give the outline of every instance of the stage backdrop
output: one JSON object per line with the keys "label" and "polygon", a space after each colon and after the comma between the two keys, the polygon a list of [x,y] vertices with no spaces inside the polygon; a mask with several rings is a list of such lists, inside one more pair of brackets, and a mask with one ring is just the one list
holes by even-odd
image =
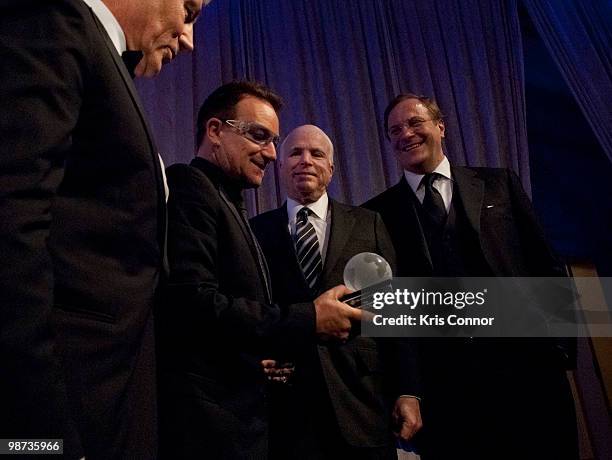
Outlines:
{"label": "stage backdrop", "polygon": [[[435,97],[446,116],[446,150],[451,162],[458,165],[512,167],[519,175],[529,191],[529,166],[526,135],[522,47],[516,0],[441,0],[433,1],[379,0],[214,0],[204,11],[196,26],[196,52],[181,57],[166,67],[157,79],[137,81],[162,155],[167,164],[190,161],[194,153],[194,121],[200,104],[211,91],[221,84],[237,78],[255,79],[266,83],[282,95],[287,105],[281,114],[281,134],[303,123],[317,124],[331,136],[336,148],[336,171],[330,190],[332,196],[347,203],[359,204],[397,182],[400,171],[383,133],[382,113],[389,100],[398,93],[408,91]],[[249,211],[253,214],[278,206],[284,198],[278,184],[276,165],[270,165],[260,190],[246,194]]]}

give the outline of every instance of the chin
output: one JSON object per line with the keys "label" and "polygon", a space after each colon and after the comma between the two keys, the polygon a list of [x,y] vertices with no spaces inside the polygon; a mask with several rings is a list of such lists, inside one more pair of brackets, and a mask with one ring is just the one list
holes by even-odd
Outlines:
{"label": "chin", "polygon": [[426,155],[417,155],[419,156],[414,156],[410,158],[405,159],[404,161],[400,161],[400,163],[404,169],[409,169],[407,170],[415,169],[419,170],[426,166],[429,162],[429,157]]}
{"label": "chin", "polygon": [[297,187],[296,189],[300,195],[304,196],[312,194],[316,191],[315,190],[313,187]]}
{"label": "chin", "polygon": [[260,186],[263,180],[263,177],[247,177],[245,180],[245,187],[248,188],[256,188]]}
{"label": "chin", "polygon": [[143,58],[145,65],[144,72],[143,72],[145,76],[154,76],[160,73],[163,65],[163,61],[164,55],[160,50],[153,50],[155,51],[145,53]]}

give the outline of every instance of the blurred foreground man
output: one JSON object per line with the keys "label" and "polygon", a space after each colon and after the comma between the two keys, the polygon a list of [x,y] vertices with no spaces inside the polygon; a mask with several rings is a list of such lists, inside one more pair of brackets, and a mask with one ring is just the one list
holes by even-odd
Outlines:
{"label": "blurred foreground man", "polygon": [[159,333],[161,445],[165,457],[171,459],[196,458],[267,459],[267,421],[264,394],[265,377],[260,363],[270,349],[291,350],[315,340],[318,334],[344,339],[348,336],[352,320],[359,320],[362,312],[336,300],[349,291],[343,286],[338,286],[320,295],[283,308],[272,303],[270,277],[264,256],[248,222],[241,191],[261,185],[266,166],[275,159],[279,128],[278,113],[281,106],[281,99],[266,86],[249,82],[231,82],[215,90],[203,103],[198,116],[197,155],[189,165],[179,164],[169,167],[167,173],[170,188],[168,250],[170,266],[170,280],[166,299],[158,314]]}
{"label": "blurred foreground man", "polygon": [[[536,220],[531,204],[515,174],[506,169],[453,167],[443,153],[442,140],[445,136],[445,127],[440,110],[433,100],[405,93],[395,98],[385,110],[385,130],[404,172],[400,182],[363,205],[381,213],[397,251],[399,276],[467,277],[472,276],[530,276],[551,277],[564,275],[564,268],[552,253]],[[571,351],[548,339],[440,339],[421,339],[420,358],[424,391],[422,405],[423,410],[422,455],[423,460],[492,459],[575,460],[577,456],[576,424],[572,397],[566,375],[566,366],[572,366]]]}
{"label": "blurred foreground man", "polygon": [[[305,348],[297,356],[279,355],[295,363],[295,374],[289,377],[288,383],[271,383],[271,457],[277,459],[397,459],[394,437],[392,433],[394,428],[407,440],[421,427],[418,381],[410,350],[399,351],[399,341],[362,337],[356,332],[345,343],[322,341]],[[333,145],[328,136],[316,126],[304,125],[293,130],[282,144],[280,165],[281,179],[288,196],[286,203],[279,208],[255,217],[251,222],[270,266],[275,301],[281,304],[309,301],[322,291],[343,282],[343,271],[348,261],[356,254],[370,252],[382,255],[394,268],[395,256],[390,239],[379,215],[368,210],[342,204],[328,197],[327,188],[332,178],[334,168]],[[392,408],[396,424],[392,427]]]}
{"label": "blurred foreground man", "polygon": [[155,371],[152,306],[162,269],[165,225],[165,199],[160,162],[135,89],[120,56],[127,49],[145,53],[136,70],[137,75],[153,75],[180,50],[192,48],[192,24],[202,7],[202,0],[56,0],[2,0],[0,8],[0,248],[3,262],[0,272],[0,408],[0,438],[59,438],[64,440],[64,458],[111,459],[153,459],[157,456]]}

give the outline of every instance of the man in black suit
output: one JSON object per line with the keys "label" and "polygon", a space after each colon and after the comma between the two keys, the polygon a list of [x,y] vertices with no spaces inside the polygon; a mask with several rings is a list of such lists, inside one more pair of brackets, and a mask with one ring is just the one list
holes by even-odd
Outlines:
{"label": "man in black suit", "polygon": [[[452,277],[481,276],[564,276],[564,268],[552,253],[536,220],[532,207],[515,174],[507,169],[451,167],[441,148],[446,129],[439,109],[433,100],[405,93],[395,98],[385,110],[385,131],[405,172],[400,182],[364,205],[380,213],[387,226],[397,252],[399,276],[429,276]],[[577,455],[574,408],[565,370],[570,361],[567,350],[546,339],[422,339],[420,358],[424,390],[423,407],[422,455],[424,459],[492,459],[523,458],[543,460],[575,459]]]}
{"label": "man in black suit", "polygon": [[63,0],[3,0],[0,7],[0,139],[0,253],[4,259],[0,273],[0,408],[0,438],[63,438],[64,458],[111,459],[156,458],[156,406],[152,308],[164,258],[165,198],[159,157],[132,82],[120,54],[127,48],[145,52],[139,73],[152,75],[180,49],[191,48],[191,24],[202,6],[202,0],[101,1]]}
{"label": "man in black suit", "polygon": [[161,446],[168,458],[203,458],[258,459],[267,457],[267,423],[264,395],[265,378],[260,363],[269,349],[291,350],[316,339],[316,333],[346,338],[351,326],[350,319],[360,319],[362,312],[336,300],[349,292],[343,285],[330,289],[314,300],[308,299],[281,309],[272,300],[267,264],[249,224],[241,193],[245,189],[261,185],[267,163],[276,159],[275,144],[278,138],[280,98],[267,87],[252,82],[231,82],[215,90],[202,105],[198,117],[197,157],[189,165],[179,164],[169,167],[167,172],[170,189],[168,246],[170,277],[166,299],[158,314],[159,325]]}
{"label": "man in black suit", "polygon": [[[271,452],[273,458],[312,459],[330,459],[343,458],[370,459],[397,458],[391,423],[391,408],[397,423],[396,430],[407,440],[421,427],[418,380],[408,348],[401,352],[399,341],[383,340],[379,341],[353,333],[345,343],[322,341],[305,348],[297,356],[283,355],[295,364],[295,372],[288,385],[275,384],[271,386]],[[309,301],[322,291],[343,282],[343,272],[347,263],[354,255],[364,252],[378,253],[395,266],[395,255],[391,242],[379,215],[368,210],[342,204],[328,197],[327,188],[332,178],[334,168],[332,143],[328,136],[316,126],[306,125],[293,129],[281,146],[280,176],[288,197],[284,206],[252,218],[253,227],[269,264],[275,301],[281,304]]]}

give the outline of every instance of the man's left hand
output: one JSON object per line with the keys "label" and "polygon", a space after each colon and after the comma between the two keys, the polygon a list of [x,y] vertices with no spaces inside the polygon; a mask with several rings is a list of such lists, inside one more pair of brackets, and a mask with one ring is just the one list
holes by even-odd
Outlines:
{"label": "man's left hand", "polygon": [[420,410],[420,403],[418,399],[413,397],[399,397],[396,401],[392,416],[393,416],[394,425],[396,428],[395,435],[406,441],[411,439],[422,427],[422,422]]}

